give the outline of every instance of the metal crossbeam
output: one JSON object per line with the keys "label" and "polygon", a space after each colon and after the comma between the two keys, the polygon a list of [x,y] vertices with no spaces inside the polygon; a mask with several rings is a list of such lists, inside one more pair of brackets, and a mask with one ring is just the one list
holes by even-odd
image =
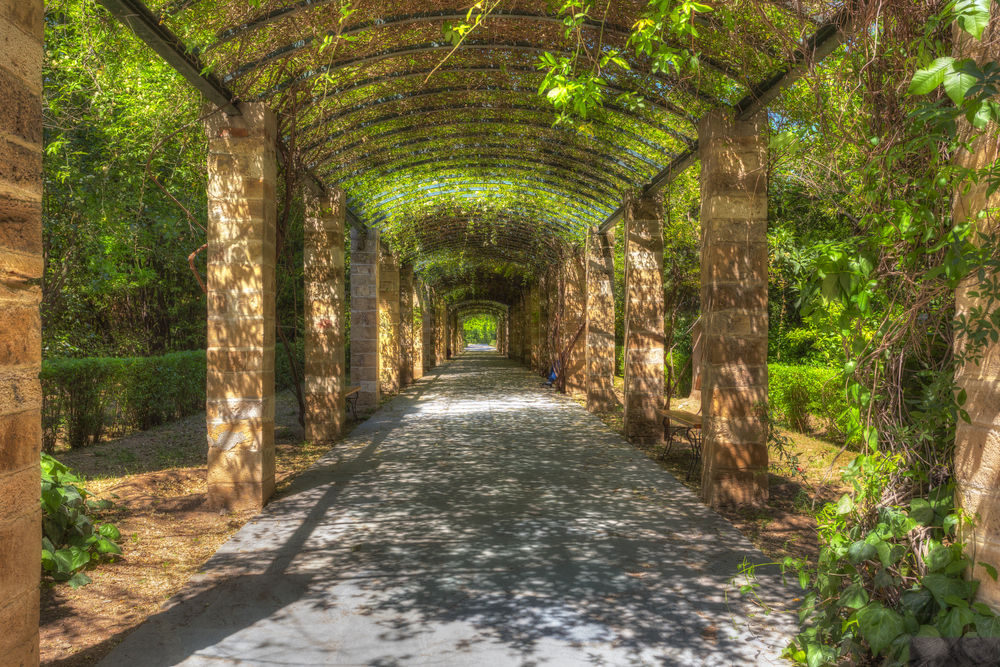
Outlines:
{"label": "metal crossbeam", "polygon": [[[746,120],[764,109],[786,88],[802,77],[805,69],[804,64],[810,59],[817,64],[831,54],[843,43],[845,35],[851,31],[849,23],[851,6],[850,2],[829,21],[819,28],[796,52],[783,69],[751,88],[750,92],[734,106],[734,116],[736,120]],[[691,148],[674,158],[668,166],[642,188],[643,195],[652,195],[668,185],[679,175],[698,160],[698,146],[697,141]],[[600,226],[599,231],[606,234],[622,217],[625,209],[623,204]]]}

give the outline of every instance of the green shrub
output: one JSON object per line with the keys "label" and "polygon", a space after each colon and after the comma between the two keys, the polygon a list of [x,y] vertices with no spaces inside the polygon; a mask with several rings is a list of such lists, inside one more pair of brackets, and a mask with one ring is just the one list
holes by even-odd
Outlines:
{"label": "green shrub", "polygon": [[206,352],[191,351],[146,358],[96,358],[43,360],[40,377],[43,391],[43,444],[45,451],[52,452],[61,431],[72,449],[99,441],[106,431],[117,433],[145,429],[204,409],[206,378]]}
{"label": "green shrub", "polygon": [[47,454],[41,454],[41,505],[43,514],[42,567],[57,581],[66,581],[74,590],[93,581],[82,571],[104,557],[123,553],[117,543],[121,537],[119,530],[113,525],[107,523],[95,525],[94,520],[100,513],[113,507],[112,501],[92,499],[90,493],[83,487],[84,481],[65,466]]}
{"label": "green shrub", "polygon": [[847,420],[844,414],[848,408],[837,370],[807,366],[792,366],[780,364],[769,364],[769,404],[778,419],[801,432],[809,432],[809,415],[821,421],[832,435],[843,438],[847,431]]}
{"label": "green shrub", "polygon": [[669,385],[671,378],[677,390],[671,395],[676,398],[685,398],[690,394],[692,381],[692,369],[689,356],[675,351],[672,355],[673,357],[673,371],[674,375],[671,377],[670,367],[671,363],[671,355],[666,355],[664,366],[664,381],[665,393],[669,391]]}

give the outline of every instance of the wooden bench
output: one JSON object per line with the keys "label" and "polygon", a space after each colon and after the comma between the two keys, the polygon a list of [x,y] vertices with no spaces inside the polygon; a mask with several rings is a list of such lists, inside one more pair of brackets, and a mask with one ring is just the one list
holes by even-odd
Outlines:
{"label": "wooden bench", "polygon": [[692,459],[685,480],[688,481],[696,466],[702,459],[702,440],[701,435],[702,417],[698,414],[677,410],[657,410],[657,414],[662,420],[664,427],[664,433],[663,440],[666,445],[660,459],[665,458],[668,454],[677,437],[682,434],[689,443],[692,451]]}
{"label": "wooden bench", "polygon": [[359,394],[361,387],[359,386],[350,386],[345,389],[345,401],[351,408],[355,421],[358,421],[358,417],[356,409],[356,404],[360,394]]}

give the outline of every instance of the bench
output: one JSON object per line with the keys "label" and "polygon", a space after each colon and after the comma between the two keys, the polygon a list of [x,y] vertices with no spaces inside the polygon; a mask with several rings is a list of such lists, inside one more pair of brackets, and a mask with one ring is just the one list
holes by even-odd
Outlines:
{"label": "bench", "polygon": [[696,466],[701,461],[702,455],[701,449],[702,443],[701,433],[702,423],[702,417],[694,413],[677,410],[657,410],[657,414],[662,420],[664,427],[664,433],[663,440],[666,445],[660,459],[665,458],[668,454],[677,437],[681,435],[687,440],[691,447],[692,453],[692,459],[685,480],[688,481]]}
{"label": "bench", "polygon": [[345,401],[351,408],[355,421],[358,421],[358,417],[356,409],[357,401],[360,395],[361,386],[353,386],[345,388]]}

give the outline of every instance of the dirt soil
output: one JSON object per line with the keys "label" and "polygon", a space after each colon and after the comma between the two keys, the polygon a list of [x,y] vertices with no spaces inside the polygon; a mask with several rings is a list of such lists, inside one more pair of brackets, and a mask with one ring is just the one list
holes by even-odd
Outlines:
{"label": "dirt soil", "polygon": [[[95,582],[76,591],[43,578],[41,593],[40,654],[42,666],[79,667],[96,664],[165,601],[178,592],[228,538],[254,516],[257,512],[221,513],[207,510],[205,418],[204,412],[154,429],[72,452],[58,452],[58,459],[87,477],[87,488],[99,497],[113,500],[117,507],[102,514],[99,522],[116,524],[122,533],[123,555],[88,572]],[[297,401],[289,391],[277,395],[275,427],[277,486],[279,496],[293,478],[332,447],[304,444],[304,433],[297,421]],[[348,433],[360,423],[348,419]]]}
{"label": "dirt soil", "polygon": [[[817,525],[815,515],[826,502],[835,501],[848,489],[841,484],[838,472],[854,458],[855,454],[824,438],[823,432],[809,435],[779,428],[778,432],[791,442],[791,451],[799,459],[796,467],[773,462],[769,474],[770,496],[766,506],[760,508],[746,507],[721,508],[717,511],[747,537],[758,548],[769,557],[779,560],[786,556],[814,561],[818,554]],[[690,479],[686,479],[691,464],[692,450],[683,439],[664,456],[665,447],[661,445],[639,449],[699,496],[701,491],[701,465],[696,465]],[[615,389],[618,405],[614,411],[596,415],[618,434],[623,434],[624,378],[615,377]],[[673,399],[670,404],[671,409],[700,413],[700,399]],[[578,397],[577,401],[585,405],[585,400]]]}

